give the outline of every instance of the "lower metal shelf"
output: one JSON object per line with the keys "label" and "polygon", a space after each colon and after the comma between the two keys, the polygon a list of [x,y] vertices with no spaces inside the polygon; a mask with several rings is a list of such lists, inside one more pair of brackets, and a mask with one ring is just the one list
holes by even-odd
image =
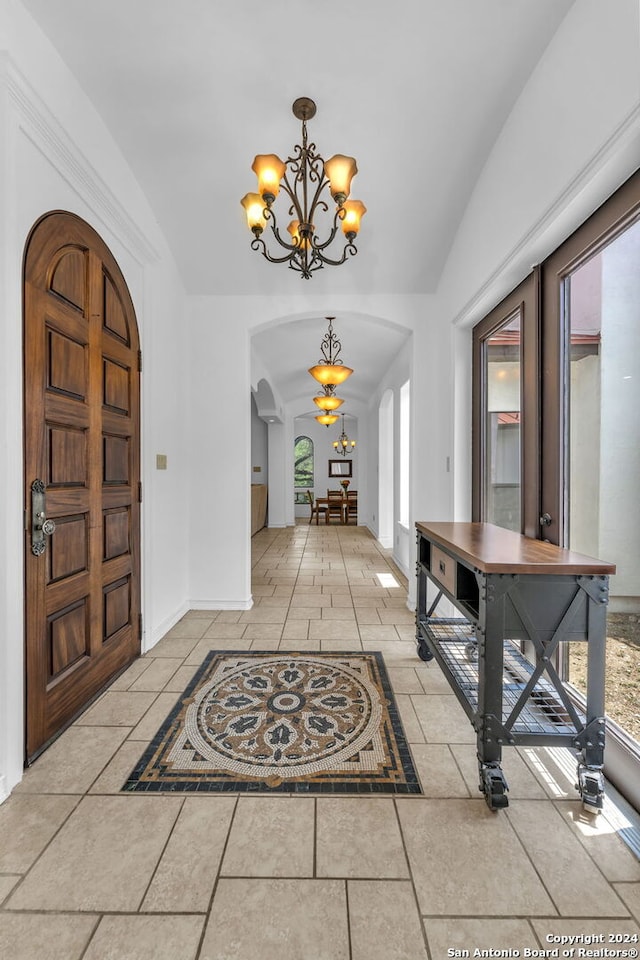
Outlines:
{"label": "lower metal shelf", "polygon": [[[586,716],[572,705],[572,716],[554,684],[543,677],[539,677],[522,703],[518,703],[536,668],[523,655],[515,642],[505,639],[503,645],[502,724],[514,735],[532,735],[552,738],[574,735],[586,725]],[[433,618],[419,620],[420,630],[448,671],[474,714],[477,710],[479,681],[477,647],[473,623],[464,619]]]}

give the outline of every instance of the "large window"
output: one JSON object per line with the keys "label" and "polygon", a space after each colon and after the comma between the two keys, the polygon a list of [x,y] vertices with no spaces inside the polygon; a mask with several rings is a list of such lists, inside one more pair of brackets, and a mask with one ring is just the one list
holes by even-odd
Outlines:
{"label": "large window", "polygon": [[309,437],[301,436],[296,438],[294,446],[294,487],[299,488],[312,488],[314,484],[314,443]]}
{"label": "large window", "polygon": [[[616,565],[618,571],[611,579],[607,623],[605,689],[608,726],[607,755],[608,773],[627,794],[630,787],[622,771],[633,757],[637,784],[640,761],[640,499],[637,494],[640,471],[640,380],[640,170],[474,329],[474,421],[473,519],[496,523]],[[586,695],[585,643],[561,643],[557,667],[573,696],[578,700]],[[519,455],[521,467],[518,492],[515,466]]]}

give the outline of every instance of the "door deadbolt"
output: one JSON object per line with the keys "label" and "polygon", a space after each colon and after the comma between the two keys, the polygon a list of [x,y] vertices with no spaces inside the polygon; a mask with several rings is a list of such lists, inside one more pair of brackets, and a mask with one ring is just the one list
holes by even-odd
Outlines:
{"label": "door deadbolt", "polygon": [[549,526],[552,522],[552,516],[548,513],[543,513],[539,518],[539,522],[541,526]]}
{"label": "door deadbolt", "polygon": [[41,556],[46,548],[46,538],[54,533],[56,526],[54,520],[46,518],[45,503],[46,485],[39,479],[35,479],[31,486],[31,515],[32,519],[31,528],[31,551],[34,556]]}

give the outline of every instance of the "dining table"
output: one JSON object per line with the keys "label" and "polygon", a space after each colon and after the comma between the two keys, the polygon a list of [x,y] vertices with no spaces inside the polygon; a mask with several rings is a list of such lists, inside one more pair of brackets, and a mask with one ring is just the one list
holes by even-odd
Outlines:
{"label": "dining table", "polygon": [[[344,494],[342,498],[341,523],[343,525],[348,524],[349,520],[349,500]],[[329,524],[329,510],[328,512],[329,501],[329,497],[317,497],[315,501],[317,507],[322,508],[326,508],[325,518],[325,522]]]}

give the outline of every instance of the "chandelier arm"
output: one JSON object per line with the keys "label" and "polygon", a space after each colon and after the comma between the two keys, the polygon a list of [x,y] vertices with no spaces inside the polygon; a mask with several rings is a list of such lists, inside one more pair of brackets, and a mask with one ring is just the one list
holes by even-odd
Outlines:
{"label": "chandelier arm", "polygon": [[[278,244],[284,248],[294,252],[298,251],[300,245],[296,244],[291,244],[282,238],[278,228],[276,215],[273,209],[265,208],[265,219],[271,221],[269,224],[274,237]],[[285,262],[281,259],[272,261],[273,262]]]}
{"label": "chandelier arm", "polygon": [[[304,221],[304,213],[300,205],[299,199],[294,189],[290,185],[287,175],[286,169],[281,182],[282,188],[290,198],[293,206],[290,209],[290,214],[294,214],[294,209],[299,221]],[[290,162],[288,159],[287,164]]]}
{"label": "chandelier arm", "polygon": [[351,241],[348,241],[345,245],[342,256],[339,260],[335,260],[328,257],[323,254],[320,249],[314,247],[314,253],[320,261],[321,259],[323,264],[332,265],[340,265],[346,262],[347,258],[347,255],[354,256],[357,254],[357,249]]}
{"label": "chandelier arm", "polygon": [[318,242],[313,244],[313,248],[322,256],[321,252],[328,246],[332,243],[338,231],[337,214],[335,219],[334,217],[334,224],[330,233],[327,239],[323,243]]}
{"label": "chandelier arm", "polygon": [[312,200],[308,215],[309,219],[309,222],[314,223],[314,215],[318,207],[323,208],[326,213],[329,209],[328,204],[324,199],[321,199],[321,194],[324,188],[329,186],[329,180],[322,175],[319,182]]}
{"label": "chandelier arm", "polygon": [[273,257],[269,252],[263,239],[261,238],[254,238],[251,244],[251,249],[261,253],[269,262],[276,263],[284,263],[292,260],[297,253],[295,249],[290,253],[280,258]]}

